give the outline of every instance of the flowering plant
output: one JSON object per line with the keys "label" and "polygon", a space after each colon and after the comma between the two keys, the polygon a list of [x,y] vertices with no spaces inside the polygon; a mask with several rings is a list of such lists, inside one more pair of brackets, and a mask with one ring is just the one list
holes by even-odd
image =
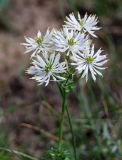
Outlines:
{"label": "flowering plant", "polygon": [[[79,81],[84,77],[87,83],[90,74],[95,82],[97,75],[102,76],[101,71],[105,69],[104,65],[107,61],[107,55],[103,54],[101,49],[95,50],[94,43],[92,42],[92,38],[97,38],[95,32],[101,28],[97,26],[98,22],[98,18],[94,15],[88,16],[86,13],[83,19],[78,12],[78,18],[75,17],[73,13],[67,17],[64,25],[61,30],[54,29],[50,31],[49,28],[43,37],[40,30],[35,38],[25,37],[25,43],[21,43],[26,47],[26,53],[31,53],[31,58],[32,64],[27,71],[28,74],[32,75],[32,79],[35,79],[39,85],[43,85],[47,86],[51,80],[56,82],[59,88],[62,98],[62,108],[60,126],[59,133],[58,148],[58,152],[61,151],[62,141],[62,134],[63,128],[65,111],[67,113],[71,130],[73,137],[73,130],[69,111],[67,105],[67,94],[71,91],[74,86],[75,82]],[[74,138],[71,139],[73,140],[74,156],[75,160],[76,160],[76,150],[75,145]]]}

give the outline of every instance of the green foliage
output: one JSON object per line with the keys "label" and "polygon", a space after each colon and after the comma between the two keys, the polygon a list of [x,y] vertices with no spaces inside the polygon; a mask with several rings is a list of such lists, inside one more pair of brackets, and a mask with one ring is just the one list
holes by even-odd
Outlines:
{"label": "green foliage", "polygon": [[0,152],[0,160],[10,160],[11,156],[7,154],[5,154]]}
{"label": "green foliage", "polygon": [[75,6],[75,1],[73,0],[67,0],[67,2],[71,10],[75,12],[76,11]]}
{"label": "green foliage", "polygon": [[67,149],[63,146],[62,146],[60,150],[59,150],[57,146],[53,147],[48,151],[45,153],[42,159],[43,160],[72,160],[71,155]]}
{"label": "green foliage", "polygon": [[[122,7],[122,1],[120,0],[113,1],[109,0],[93,0],[89,1],[81,0],[67,0],[67,2],[70,12],[72,12],[76,13],[77,11],[81,12],[85,10],[86,10],[87,13],[87,9],[98,15],[99,15],[99,16],[103,22],[106,20],[107,16],[112,16],[113,19],[117,17],[121,17],[120,18],[122,17],[118,15],[121,15]],[[63,9],[62,9],[63,11],[65,10]],[[62,14],[67,14],[65,13],[64,13]],[[87,7],[88,5],[88,9]]]}
{"label": "green foliage", "polygon": [[63,87],[67,93],[68,93],[74,89],[76,87],[74,85],[72,71],[70,70],[68,70],[65,76],[66,78],[66,82],[65,80],[62,84],[61,82],[62,89]]}
{"label": "green foliage", "polygon": [[1,124],[0,126],[0,147],[4,147],[7,143],[7,138],[6,133],[3,126]]}

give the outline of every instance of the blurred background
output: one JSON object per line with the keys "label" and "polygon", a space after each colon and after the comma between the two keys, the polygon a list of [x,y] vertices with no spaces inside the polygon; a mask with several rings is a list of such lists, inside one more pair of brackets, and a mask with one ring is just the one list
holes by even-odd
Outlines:
{"label": "blurred background", "polygon": [[[30,80],[25,71],[29,65],[29,56],[24,54],[25,49],[19,44],[24,41],[24,36],[34,37],[39,29],[43,34],[48,27],[51,28],[60,28],[66,15],[67,15],[71,12],[77,13],[78,10],[83,17],[86,12],[89,14],[96,14],[99,18],[100,23],[98,25],[103,27],[98,33],[99,38],[95,39],[96,46],[97,50],[100,46],[109,57],[108,67],[104,73],[104,78],[98,78],[98,80],[95,84],[92,80],[86,85],[83,79],[77,86],[76,91],[69,95],[69,107],[72,115],[74,132],[76,138],[77,156],[78,160],[122,160],[122,0],[0,0],[0,160],[28,160],[29,158],[14,154],[1,149],[2,147],[23,152],[39,159],[41,159],[44,151],[55,144],[56,142],[59,124],[59,114],[61,103],[60,95],[56,86],[54,83],[50,83],[48,87],[37,86],[36,82]],[[64,137],[67,141],[66,145],[68,149],[72,154],[71,140],[71,136],[69,132],[68,122],[66,121],[64,131]]]}

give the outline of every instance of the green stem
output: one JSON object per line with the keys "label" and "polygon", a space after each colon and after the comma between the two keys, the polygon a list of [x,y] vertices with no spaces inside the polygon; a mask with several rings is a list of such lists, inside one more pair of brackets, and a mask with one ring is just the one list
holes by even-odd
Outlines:
{"label": "green stem", "polygon": [[61,118],[59,131],[59,135],[58,146],[59,150],[60,150],[62,142],[63,129],[64,123],[64,118],[66,107],[66,94],[65,90],[62,97],[63,101],[62,106]]}
{"label": "green stem", "polygon": [[67,106],[66,105],[66,110],[69,123],[70,129],[72,136],[72,142],[74,154],[74,159],[76,160],[77,158],[76,151],[75,138],[73,131],[73,129],[71,117],[70,113]]}
{"label": "green stem", "polygon": [[[63,109],[66,109],[68,120],[70,129],[72,136],[72,142],[74,154],[74,159],[76,160],[77,159],[76,152],[75,139],[73,131],[72,123],[71,118],[71,116],[67,106],[67,102],[65,108],[64,108],[62,104],[62,114],[66,111]],[[66,95],[65,89],[64,89],[60,86],[61,85],[57,83],[59,90],[63,100],[64,100],[64,92]],[[63,123],[61,119],[61,125],[62,127],[62,123]],[[61,128],[60,126],[60,133],[62,129]],[[59,143],[61,143],[60,140],[60,138],[59,139]],[[60,149],[60,144],[59,147]],[[61,132],[60,134],[62,134]],[[59,136],[61,137],[63,136]]]}

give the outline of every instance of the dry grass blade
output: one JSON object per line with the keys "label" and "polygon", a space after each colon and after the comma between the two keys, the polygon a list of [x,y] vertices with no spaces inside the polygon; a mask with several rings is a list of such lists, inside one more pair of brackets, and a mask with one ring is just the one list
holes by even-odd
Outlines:
{"label": "dry grass blade", "polygon": [[54,141],[57,141],[58,139],[56,136],[50,133],[49,133],[43,129],[40,128],[36,126],[30,125],[32,124],[22,123],[21,126],[24,127],[34,130],[41,133],[42,134],[50,139]]}
{"label": "dry grass blade", "polygon": [[0,147],[0,150],[14,154],[19,155],[17,156],[21,156],[27,158],[31,160],[40,160],[36,158],[21,152],[14,150],[13,150],[6,148]]}

